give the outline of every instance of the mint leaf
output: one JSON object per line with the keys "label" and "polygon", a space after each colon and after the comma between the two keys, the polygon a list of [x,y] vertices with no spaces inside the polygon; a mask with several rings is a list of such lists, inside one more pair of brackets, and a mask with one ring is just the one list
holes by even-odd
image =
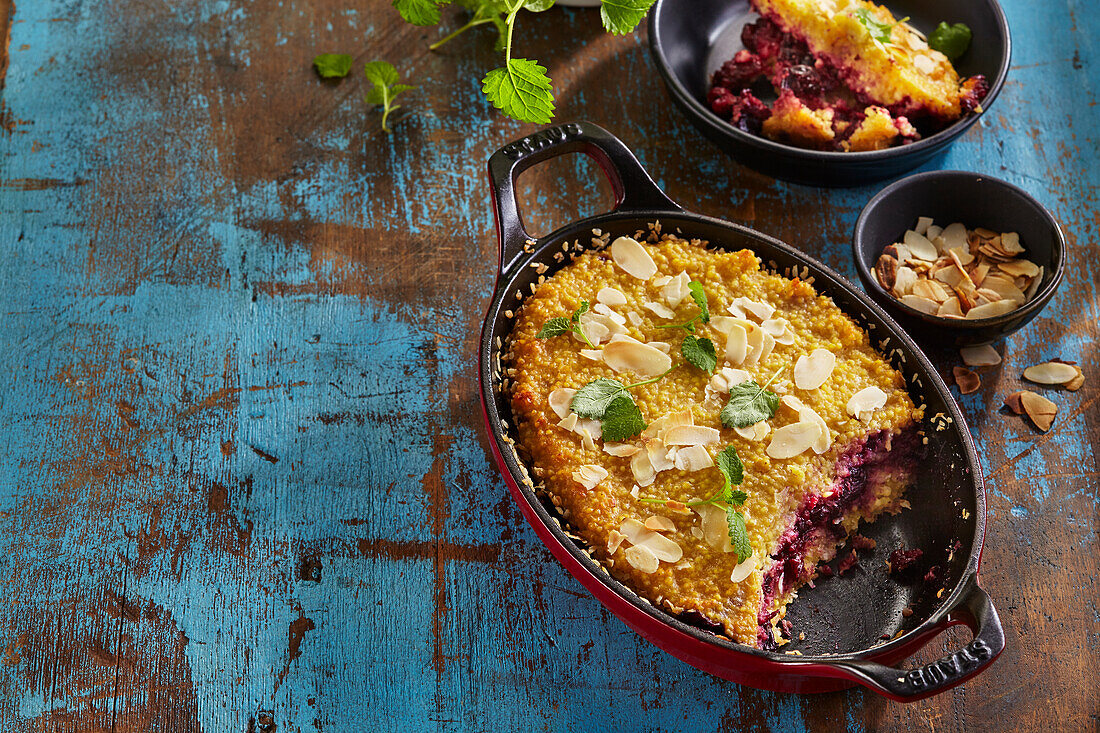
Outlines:
{"label": "mint leaf", "polygon": [[890,44],[892,41],[892,31],[895,24],[882,23],[871,15],[871,11],[866,8],[859,8],[854,12],[854,16],[867,30],[873,40],[880,44]]}
{"label": "mint leaf", "polygon": [[536,335],[536,338],[549,338],[563,335],[572,331],[569,320],[563,317],[554,317],[547,321]]}
{"label": "mint leaf", "polygon": [[403,19],[408,23],[419,26],[429,26],[438,24],[441,19],[440,4],[434,0],[393,0],[393,7],[397,9]]}
{"label": "mint leaf", "polygon": [[537,13],[545,11],[554,5],[554,0],[526,0],[523,7],[526,10]]}
{"label": "mint leaf", "polygon": [[730,539],[734,549],[737,554],[739,564],[745,561],[752,553],[752,548],[747,533],[744,515],[731,507],[727,511],[727,521]]}
{"label": "mint leaf", "polygon": [[586,300],[582,300],[580,305],[573,313],[570,318],[570,323],[578,323],[580,318],[589,308],[589,302]]}
{"label": "mint leaf", "polygon": [[575,393],[570,405],[570,409],[582,417],[597,419],[602,419],[610,404],[618,397],[626,394],[626,387],[616,380],[605,378],[599,378],[587,384]]}
{"label": "mint leaf", "polygon": [[727,497],[727,503],[733,504],[738,506],[742,506],[748,497],[747,493],[741,490],[731,490]]}
{"label": "mint leaf", "polygon": [[601,19],[606,31],[616,35],[622,35],[632,32],[635,28],[644,18],[650,7],[654,4],[655,0],[601,0]]}
{"label": "mint leaf", "polygon": [[393,102],[398,95],[416,87],[398,83],[399,75],[394,65],[384,61],[373,61],[365,64],[364,73],[374,86],[366,95],[367,103],[383,106],[382,129],[386,134],[390,132],[387,122],[390,113],[400,107]]}
{"label": "mint leaf", "polygon": [[507,67],[491,70],[482,81],[483,91],[493,105],[512,118],[522,122],[539,123],[549,123],[553,117],[554,105],[551,80],[546,73],[546,69],[534,61],[521,58],[507,60]]}
{"label": "mint leaf", "polygon": [[940,51],[952,61],[962,56],[968,48],[972,39],[972,33],[968,26],[962,23],[957,23],[950,26],[945,22],[941,22],[929,36],[928,43],[931,48]]}
{"label": "mint leaf", "polygon": [[314,57],[313,64],[319,76],[326,79],[335,78],[342,78],[348,75],[351,69],[353,61],[352,56],[347,54],[321,54]]}
{"label": "mint leaf", "polygon": [[[732,486],[741,484],[744,477],[744,467],[734,446],[730,445],[720,452],[716,458],[716,463],[725,480],[724,493],[728,502],[735,499]],[[735,503],[743,503],[744,497]],[[743,492],[736,492],[746,497]]]}
{"label": "mint leaf", "polygon": [[775,413],[780,399],[777,394],[760,386],[754,381],[750,381],[731,387],[729,401],[720,414],[721,422],[727,427],[744,427],[772,417]]}
{"label": "mint leaf", "polygon": [[681,346],[681,353],[687,361],[700,370],[707,372],[713,372],[717,363],[717,357],[714,344],[709,338],[697,338],[689,333],[684,339]]}
{"label": "mint leaf", "polygon": [[692,298],[701,311],[701,319],[703,323],[708,323],[710,319],[707,297],[700,282],[692,281],[687,284]]}
{"label": "mint leaf", "polygon": [[618,442],[631,438],[639,434],[647,427],[639,409],[628,394],[622,392],[608,404],[602,418],[602,436],[604,441]]}

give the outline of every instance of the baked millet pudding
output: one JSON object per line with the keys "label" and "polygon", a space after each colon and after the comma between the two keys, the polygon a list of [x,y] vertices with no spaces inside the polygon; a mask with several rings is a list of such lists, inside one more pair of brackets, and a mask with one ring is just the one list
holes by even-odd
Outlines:
{"label": "baked millet pudding", "polygon": [[645,244],[627,236],[576,257],[524,299],[502,350],[505,389],[514,415],[516,446],[538,488],[558,510],[568,531],[583,541],[592,557],[655,606],[748,645],[771,650],[785,643],[782,619],[798,588],[812,580],[862,522],[907,507],[902,494],[912,479],[920,445],[921,410],[909,398],[902,375],[873,349],[867,333],[808,281],[769,272],[752,252],[708,249],[703,242],[664,234]]}
{"label": "baked millet pudding", "polygon": [[[713,112],[743,131],[803,148],[849,152],[873,151],[913,142],[937,132],[967,114],[978,113],[990,86],[981,74],[961,79],[948,56],[929,46],[929,39],[884,6],[862,0],[750,0],[760,18],[744,26],[740,35],[744,47],[713,74],[707,100]],[[765,102],[774,91],[775,101]]]}

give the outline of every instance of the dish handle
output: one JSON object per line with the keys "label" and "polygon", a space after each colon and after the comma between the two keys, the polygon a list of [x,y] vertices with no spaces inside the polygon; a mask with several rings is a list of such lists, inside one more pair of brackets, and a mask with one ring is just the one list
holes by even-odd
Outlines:
{"label": "dish handle", "polygon": [[844,676],[898,701],[908,702],[922,699],[954,687],[976,675],[992,663],[1005,648],[1005,635],[997,612],[988,594],[978,586],[976,579],[971,579],[969,589],[958,607],[949,614],[940,630],[959,623],[966,623],[974,634],[973,639],[961,649],[925,666],[910,670],[898,669],[875,662],[863,660],[846,660],[834,664]]}
{"label": "dish handle", "polygon": [[488,169],[500,248],[499,273],[508,272],[523,253],[525,245],[533,239],[524,228],[515,194],[515,183],[520,173],[541,162],[567,153],[582,152],[598,163],[610,182],[615,199],[614,211],[655,211],[678,212],[683,210],[664,194],[624,143],[602,127],[588,122],[570,122],[544,129],[504,146],[489,158]]}

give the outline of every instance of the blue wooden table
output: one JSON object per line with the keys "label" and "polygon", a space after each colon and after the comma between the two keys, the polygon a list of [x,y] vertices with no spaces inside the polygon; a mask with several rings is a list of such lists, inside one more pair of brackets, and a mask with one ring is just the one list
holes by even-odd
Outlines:
{"label": "blue wooden table", "polygon": [[[1009,648],[989,671],[955,691],[906,707],[859,690],[812,697],[769,694],[708,677],[653,648],[604,611],[552,559],[522,520],[489,458],[478,406],[475,353],[480,321],[494,283],[495,239],[483,171],[489,153],[531,130],[487,109],[476,80],[497,63],[490,30],[476,29],[434,53],[426,48],[442,32],[403,25],[387,2],[315,2],[6,0],[0,3],[0,244],[0,447],[0,731],[275,731],[986,730],[1095,730],[1100,724],[1098,565],[1098,338],[1100,10],[1081,0],[1003,0],[1016,42],[1010,80],[988,115],[933,166],[989,172],[1026,188],[1055,213],[1071,242],[1066,282],[1043,314],[1002,346],[1004,364],[984,374],[982,390],[961,399],[988,475],[989,531],[982,576],[1005,621]],[[558,120],[590,119],[621,135],[672,197],[693,210],[744,222],[801,247],[855,278],[847,241],[858,210],[880,186],[825,191],[778,183],[728,161],[671,108],[648,54],[645,36],[604,37],[594,12],[556,9],[522,19],[524,53],[547,63],[559,93]],[[569,158],[521,179],[528,222],[539,233],[608,206],[610,192],[593,165]],[[1055,356],[1081,362],[1088,381],[1078,393],[1051,392],[1061,411],[1048,435],[997,409],[1026,366]],[[388,58],[416,85],[384,135],[359,72],[337,84],[322,83],[309,66],[316,52],[347,50],[363,61]],[[958,354],[933,348],[931,354],[946,376]],[[951,633],[922,656],[933,660],[958,637]],[[460,16],[449,9],[443,27],[458,27]]]}

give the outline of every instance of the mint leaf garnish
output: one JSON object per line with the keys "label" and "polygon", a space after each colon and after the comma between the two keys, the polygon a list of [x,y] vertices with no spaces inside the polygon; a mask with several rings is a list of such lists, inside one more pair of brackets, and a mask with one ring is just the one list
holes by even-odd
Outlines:
{"label": "mint leaf garnish", "polygon": [[774,415],[780,400],[777,394],[759,385],[754,381],[750,381],[731,387],[729,400],[721,412],[720,419],[725,427],[745,427],[770,418]]}
{"label": "mint leaf garnish", "polygon": [[709,338],[697,338],[689,333],[684,339],[681,346],[681,353],[687,361],[700,370],[707,372],[713,372],[717,364],[717,357],[714,344]]}
{"label": "mint leaf garnish", "polygon": [[607,378],[599,378],[587,384],[576,392],[570,404],[570,409],[577,414],[585,418],[602,419],[609,405],[618,397],[626,393],[626,387],[616,380]]}
{"label": "mint leaf garnish", "polygon": [[733,548],[737,555],[739,564],[747,560],[752,553],[752,547],[748,537],[744,515],[731,506],[726,513],[729,534]]}
{"label": "mint leaf garnish", "polygon": [[348,75],[352,67],[353,59],[351,55],[345,54],[321,54],[314,57],[313,64],[319,76],[326,79],[335,78],[342,78]]}
{"label": "mint leaf garnish", "polygon": [[544,68],[534,61],[522,58],[506,60],[506,67],[491,70],[482,81],[483,91],[493,105],[518,121],[545,124],[552,120],[554,109],[554,101],[551,81]]}
{"label": "mint leaf garnish", "polygon": [[606,30],[612,34],[621,35],[632,32],[645,16],[656,0],[602,0],[601,5],[601,20]]}
{"label": "mint leaf garnish", "polygon": [[873,40],[882,45],[890,44],[892,41],[892,31],[895,24],[883,23],[876,19],[868,8],[860,8],[854,11],[854,16],[867,30]]}
{"label": "mint leaf garnish", "polygon": [[[727,501],[732,501],[734,497],[733,485],[738,485],[742,483],[744,476],[744,467],[735,447],[731,445],[720,452],[716,458],[717,467],[724,477],[725,483],[723,494]],[[737,492],[742,498],[735,503],[742,504],[747,496],[742,492]]]}
{"label": "mint leaf garnish", "polygon": [[439,24],[441,18],[440,3],[435,0],[393,0],[393,5],[405,21],[411,24],[419,26],[427,26]]}
{"label": "mint leaf garnish", "polygon": [[700,309],[700,317],[703,323],[709,323],[710,317],[708,303],[706,294],[700,282],[690,281],[688,286],[692,299]]}
{"label": "mint leaf garnish", "polygon": [[364,73],[374,86],[367,94],[366,101],[370,104],[383,106],[382,129],[386,134],[390,132],[387,122],[389,114],[401,106],[393,103],[398,95],[416,87],[398,83],[399,75],[394,65],[384,61],[373,61],[365,64]]}
{"label": "mint leaf garnish", "polygon": [[643,431],[647,426],[639,409],[629,395],[624,392],[615,397],[607,406],[602,418],[602,436],[604,441],[618,442],[634,437]]}
{"label": "mint leaf garnish", "polygon": [[579,323],[579,319],[589,308],[588,301],[582,300],[580,305],[567,320],[565,317],[555,317],[548,320],[536,335],[536,338],[550,338],[569,333],[576,333],[592,348],[597,348],[584,332]]}
{"label": "mint leaf garnish", "polygon": [[968,26],[962,23],[958,23],[949,26],[946,22],[940,22],[928,39],[928,43],[931,48],[940,51],[952,61],[962,56],[968,48],[972,39],[972,33]]}

